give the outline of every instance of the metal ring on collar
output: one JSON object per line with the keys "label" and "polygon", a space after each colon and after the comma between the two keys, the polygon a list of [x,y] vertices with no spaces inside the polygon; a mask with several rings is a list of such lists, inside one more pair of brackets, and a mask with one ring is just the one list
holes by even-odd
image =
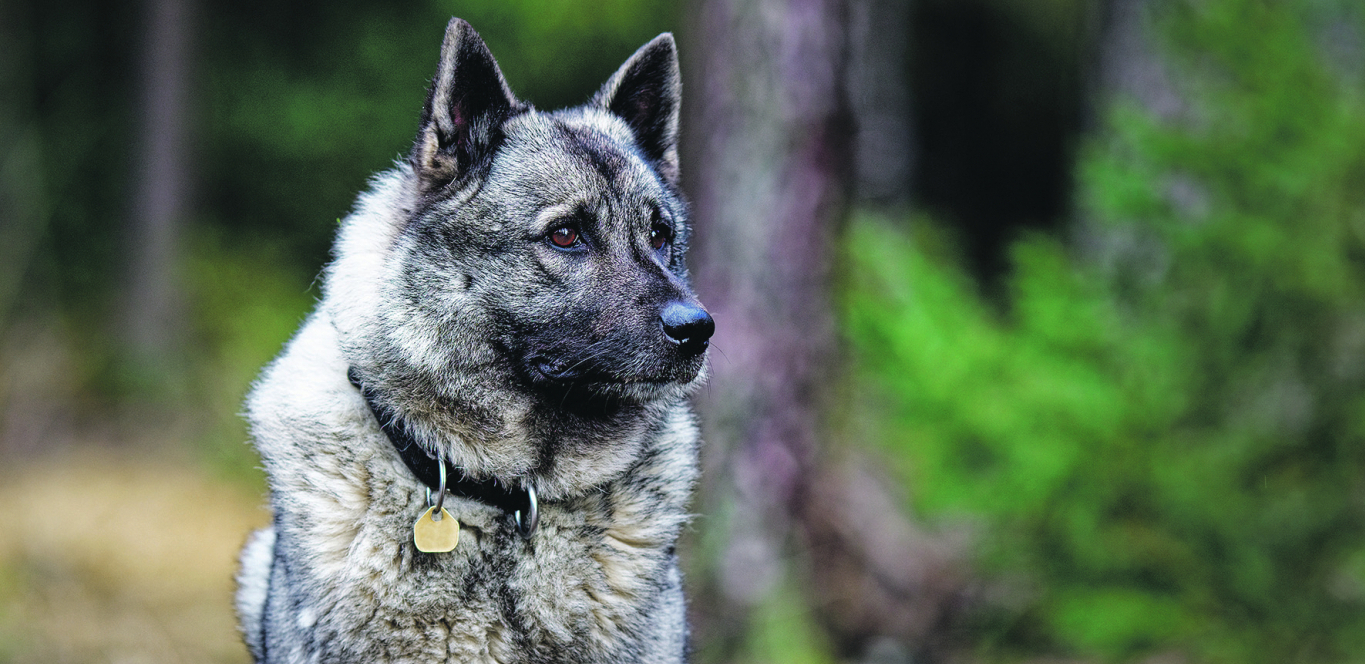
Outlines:
{"label": "metal ring on collar", "polygon": [[432,512],[432,521],[438,521],[442,518],[442,510],[447,488],[447,474],[445,464],[443,459],[438,459],[440,483],[434,508]]}
{"label": "metal ring on collar", "polygon": [[529,539],[538,526],[538,501],[537,494],[533,486],[528,484],[526,488],[527,506],[525,510],[518,509],[514,513],[514,518],[518,532],[524,539]]}

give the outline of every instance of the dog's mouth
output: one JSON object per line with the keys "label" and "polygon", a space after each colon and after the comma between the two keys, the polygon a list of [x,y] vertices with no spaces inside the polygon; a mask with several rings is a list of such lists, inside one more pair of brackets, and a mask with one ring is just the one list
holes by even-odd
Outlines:
{"label": "dog's mouth", "polygon": [[546,387],[559,386],[580,386],[585,387],[623,385],[633,381],[615,375],[587,361],[541,356],[537,356],[528,361],[529,373],[533,383]]}
{"label": "dog's mouth", "polygon": [[589,362],[560,357],[534,356],[527,363],[532,382],[542,386],[595,388],[606,391],[618,391],[622,388],[636,387],[646,389],[657,389],[691,382],[696,376],[700,367],[699,361],[696,367],[678,368],[670,371],[666,370],[659,375],[619,375]]}
{"label": "dog's mouth", "polygon": [[533,380],[546,383],[590,385],[596,384],[607,385],[625,384],[642,381],[621,377],[585,361],[574,361],[567,358],[553,358],[541,356],[531,359],[530,366]]}
{"label": "dog's mouth", "polygon": [[700,374],[700,361],[693,367],[663,365],[657,372],[617,372],[593,362],[576,359],[537,354],[527,359],[523,365],[528,388],[541,396],[543,402],[555,410],[583,417],[613,417],[624,408],[630,408],[683,394]]}

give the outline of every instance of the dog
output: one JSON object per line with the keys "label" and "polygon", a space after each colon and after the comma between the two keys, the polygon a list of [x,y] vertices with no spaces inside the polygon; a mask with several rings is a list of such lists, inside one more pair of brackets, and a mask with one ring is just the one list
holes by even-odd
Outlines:
{"label": "dog", "polygon": [[411,153],[375,179],[341,224],[317,308],[254,385],[246,403],[251,435],[268,475],[273,524],[251,535],[241,554],[236,605],[245,642],[256,662],[679,662],[688,656],[685,604],[675,547],[698,473],[699,429],[687,398],[706,377],[706,352],[715,323],[693,293],[684,260],[692,230],[678,180],[680,74],[674,39],[666,33],[639,48],[584,106],[544,113],[514,97],[487,46],[466,21],[451,19]]}

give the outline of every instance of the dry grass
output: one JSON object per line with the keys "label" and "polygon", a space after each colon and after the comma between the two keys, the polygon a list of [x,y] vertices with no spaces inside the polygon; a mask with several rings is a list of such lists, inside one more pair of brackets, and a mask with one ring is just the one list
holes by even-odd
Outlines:
{"label": "dry grass", "polygon": [[33,459],[18,467],[0,468],[0,662],[111,663],[245,662],[250,660],[237,634],[231,604],[235,554],[249,531],[269,521],[261,496],[209,476],[191,464],[165,461],[144,451],[77,450],[58,458]]}

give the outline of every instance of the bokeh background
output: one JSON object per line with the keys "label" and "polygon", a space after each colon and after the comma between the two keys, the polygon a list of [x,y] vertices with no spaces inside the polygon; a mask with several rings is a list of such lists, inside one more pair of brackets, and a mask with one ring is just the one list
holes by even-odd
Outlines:
{"label": "bokeh background", "polygon": [[684,174],[699,237],[691,261],[699,292],[718,320],[710,385],[697,398],[706,431],[705,474],[684,548],[698,663],[1365,663],[1365,6],[1353,0],[450,0],[397,3],[146,0],[141,3],[0,1],[0,662],[248,662],[229,608],[234,554],[250,528],[267,522],[263,480],[237,411],[250,382],[311,309],[334,230],[367,178],[407,152],[447,18],[466,17],[484,36],[518,95],[545,109],[582,103],[636,47],[665,29],[678,34],[685,68]]}

